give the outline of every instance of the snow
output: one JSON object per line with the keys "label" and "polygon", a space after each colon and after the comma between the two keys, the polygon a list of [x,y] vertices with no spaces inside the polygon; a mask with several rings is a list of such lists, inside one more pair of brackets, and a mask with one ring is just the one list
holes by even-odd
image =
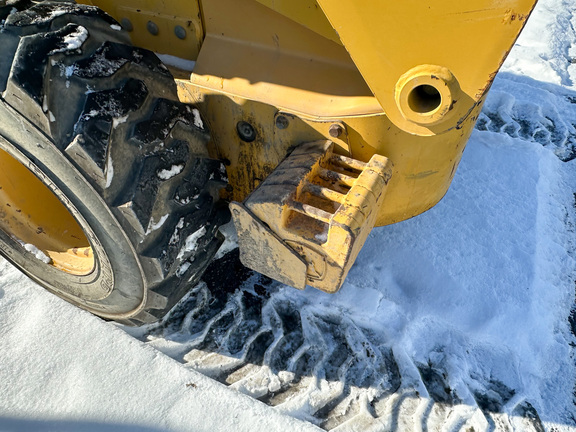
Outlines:
{"label": "snow", "polygon": [[0,265],[2,284],[0,291],[0,347],[0,393],[0,431],[105,431],[134,432],[187,431],[208,432],[241,431],[283,432],[287,430],[314,431],[318,429],[269,409],[259,402],[238,394],[196,372],[185,369],[180,364],[137,341],[121,330],[56,298],[33,284],[3,261]]}
{"label": "snow", "polygon": [[[89,35],[88,30],[81,26],[77,26],[76,31],[73,32],[65,36],[63,40],[64,45],[61,49],[53,50],[51,54],[68,51],[76,50],[82,47],[82,46],[87,39]],[[61,11],[53,11],[50,13],[54,16],[62,15]]]}
{"label": "snow", "polygon": [[88,32],[86,28],[79,26],[76,32],[66,36],[64,39],[64,43],[66,44],[66,50],[72,50],[79,49],[88,38]]}
{"label": "snow", "polygon": [[113,118],[113,128],[115,129],[121,124],[123,124],[127,122],[129,116],[127,115],[119,117],[117,117]]}
{"label": "snow", "polygon": [[192,72],[195,66],[195,61],[188,60],[176,57],[171,55],[156,53],[159,59],[166,65],[170,66],[186,71]]}
{"label": "snow", "polygon": [[157,230],[165,223],[169,216],[169,214],[164,214],[157,222],[152,219],[150,221],[149,226],[146,233],[148,234],[152,232]]}
{"label": "snow", "polygon": [[238,239],[236,231],[234,227],[233,221],[228,222],[230,223],[220,227],[220,231],[225,237],[223,244],[220,247],[216,255],[215,254],[215,259],[221,258],[225,255],[230,252],[237,247],[238,243]]}
{"label": "snow", "polygon": [[[473,405],[471,390],[497,381],[516,392],[504,411],[525,399],[535,407],[548,432],[576,431],[574,396],[576,386],[575,341],[568,320],[574,303],[576,268],[576,211],[573,204],[576,187],[576,159],[570,160],[570,151],[576,143],[576,94],[576,24],[576,0],[541,0],[494,84],[477,130],[473,133],[448,194],[436,207],[421,216],[398,224],[373,230],[340,292],[332,296],[310,288],[302,292],[286,286],[274,294],[276,302],[292,302],[304,313],[331,314],[369,329],[389,344],[404,376],[418,375],[413,362],[431,365],[445,372],[452,387],[465,396],[460,410]],[[307,418],[304,409],[298,403],[282,408],[290,417],[209,379],[154,349],[152,343],[141,343],[122,330],[72,306],[41,289],[7,264],[0,260],[0,430],[239,431],[310,431],[319,429],[292,417]],[[264,365],[259,376],[269,391],[292,379],[288,371],[273,372]],[[189,235],[182,251],[193,251],[202,232]],[[234,247],[234,231],[229,224],[224,251]],[[307,403],[320,404],[322,393],[311,389]],[[259,386],[238,389],[259,396]],[[318,382],[326,391],[340,383]],[[156,229],[167,219],[167,215],[149,228]],[[421,396],[427,398],[426,388],[416,387]],[[354,389],[360,399],[367,393]]]}
{"label": "snow", "polygon": [[568,318],[574,299],[575,266],[566,219],[572,210],[573,192],[576,186],[575,161],[564,164],[540,145],[513,139],[489,132],[475,132],[468,146],[452,187],[445,199],[434,209],[417,218],[372,232],[346,282],[338,294],[331,296],[309,288],[304,293],[286,291],[283,295],[298,302],[338,311],[381,334],[395,347],[395,355],[400,352],[420,363],[439,363],[446,369],[453,385],[474,386],[475,376],[499,380],[535,405],[543,420],[569,421],[569,414],[573,411],[574,367],[569,344],[573,339],[568,328]]}
{"label": "snow", "polygon": [[205,225],[198,230],[191,234],[186,238],[184,246],[180,250],[177,258],[182,260],[185,256],[189,255],[197,249],[197,244],[198,240],[204,236],[207,231]]}
{"label": "snow", "polygon": [[159,171],[157,175],[160,179],[165,180],[167,180],[173,177],[174,177],[182,172],[184,168],[184,164],[178,164],[171,166],[170,169],[163,169]]}
{"label": "snow", "polygon": [[114,173],[113,162],[112,158],[109,154],[108,157],[106,168],[106,183],[105,187],[107,188],[111,186],[114,177]]}
{"label": "snow", "polygon": [[200,113],[198,109],[194,108],[192,111],[193,113],[194,121],[194,125],[200,129],[204,130],[204,125],[200,115]]}
{"label": "snow", "polygon": [[35,258],[47,264],[49,264],[52,262],[51,258],[47,256],[44,252],[39,249],[34,245],[27,243],[21,242],[20,240],[20,242],[26,251],[30,252]]}

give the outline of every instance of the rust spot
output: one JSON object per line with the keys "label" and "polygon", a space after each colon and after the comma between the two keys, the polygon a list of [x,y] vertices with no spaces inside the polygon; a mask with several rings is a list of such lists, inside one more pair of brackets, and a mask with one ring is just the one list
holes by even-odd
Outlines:
{"label": "rust spot", "polygon": [[503,23],[504,24],[511,24],[515,21],[522,22],[526,21],[529,15],[528,14],[524,14],[518,13],[511,9],[507,9],[504,14]]}
{"label": "rust spot", "polygon": [[498,72],[509,53],[509,49],[504,55],[496,71],[492,72],[489,76],[487,81],[484,87],[475,95],[476,99],[480,99],[490,88]]}
{"label": "rust spot", "polygon": [[87,248],[85,249],[84,250],[84,254],[87,258],[89,255],[89,249]]}
{"label": "rust spot", "polygon": [[36,234],[40,234],[44,233],[44,229],[42,227],[38,227],[36,231]]}
{"label": "rust spot", "polygon": [[78,248],[76,247],[75,246],[72,250],[75,255],[79,254],[78,253]]}

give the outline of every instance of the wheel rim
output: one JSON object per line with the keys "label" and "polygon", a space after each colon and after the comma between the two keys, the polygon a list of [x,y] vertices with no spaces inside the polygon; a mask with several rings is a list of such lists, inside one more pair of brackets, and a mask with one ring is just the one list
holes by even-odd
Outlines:
{"label": "wheel rim", "polygon": [[86,275],[93,271],[95,266],[94,254],[87,237],[80,225],[67,208],[49,188],[21,163],[5,151],[0,149],[0,219],[0,228],[20,243],[25,250],[36,258],[66,273],[77,275]]}

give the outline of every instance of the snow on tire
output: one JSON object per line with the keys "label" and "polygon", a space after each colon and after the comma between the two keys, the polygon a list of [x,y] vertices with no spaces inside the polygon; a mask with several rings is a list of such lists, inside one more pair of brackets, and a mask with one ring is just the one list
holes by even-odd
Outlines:
{"label": "snow on tire", "polygon": [[199,278],[221,243],[218,227],[228,219],[227,209],[219,199],[220,190],[225,184],[225,169],[220,162],[209,158],[206,149],[210,134],[197,119],[198,111],[178,101],[175,83],[170,73],[152,52],[131,46],[127,35],[112,18],[96,8],[67,2],[40,2],[18,1],[0,8],[0,118],[0,148],[29,168],[59,198],[83,229],[94,252],[94,270],[85,276],[71,275],[35,258],[8,233],[0,231],[0,244],[3,254],[18,267],[49,290],[96,315],[130,324],[140,324],[155,321],[171,309]]}

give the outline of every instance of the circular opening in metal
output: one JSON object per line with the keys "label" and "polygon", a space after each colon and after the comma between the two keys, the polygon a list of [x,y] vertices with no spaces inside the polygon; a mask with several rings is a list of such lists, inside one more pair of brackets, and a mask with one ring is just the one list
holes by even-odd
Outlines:
{"label": "circular opening in metal", "polygon": [[414,88],[410,93],[408,97],[408,102],[410,109],[417,113],[424,114],[429,113],[437,109],[441,105],[442,99],[440,92],[433,86],[424,84],[426,85],[420,85]]}
{"label": "circular opening in metal", "polygon": [[0,229],[17,241],[31,258],[40,260],[64,272],[76,275],[87,275],[94,269],[95,261],[92,248],[82,228],[67,208],[47,186],[27,168],[4,150],[0,150],[0,215]]}

